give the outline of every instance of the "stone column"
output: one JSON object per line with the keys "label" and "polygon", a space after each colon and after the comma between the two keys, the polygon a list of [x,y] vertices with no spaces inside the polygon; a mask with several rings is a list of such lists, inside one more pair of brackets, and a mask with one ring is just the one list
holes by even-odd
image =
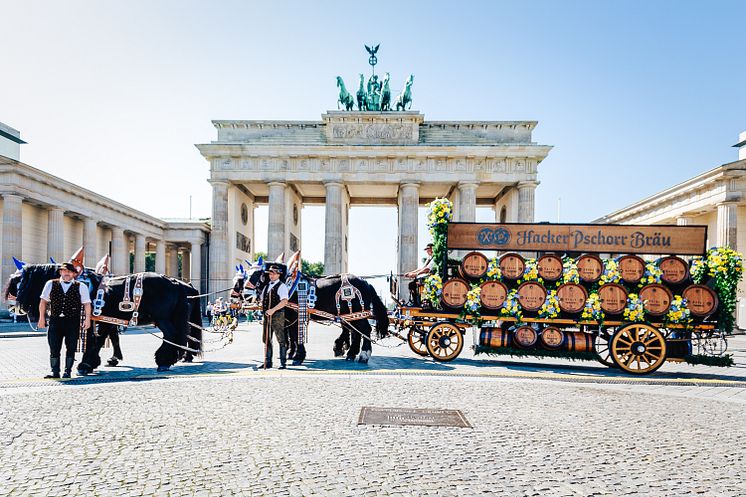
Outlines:
{"label": "stone column", "polygon": [[325,215],[324,273],[330,275],[340,273],[344,271],[344,221],[343,184],[336,182],[325,183],[326,192]]}
{"label": "stone column", "polygon": [[168,248],[168,264],[167,275],[171,277],[178,277],[178,247],[174,245],[170,245]]}
{"label": "stone column", "polygon": [[229,183],[225,181],[212,181],[213,193],[212,222],[212,226],[210,238],[210,272],[209,291],[214,291],[228,287],[230,280],[228,261],[228,216],[227,212],[228,206],[228,195]]}
{"label": "stone column", "polygon": [[135,245],[134,260],[133,269],[134,273],[145,272],[145,267],[146,241],[145,236],[141,234],[135,234]]}
{"label": "stone column", "polygon": [[155,272],[163,274],[166,274],[167,270],[166,265],[166,248],[165,241],[161,240],[155,240],[156,247],[155,262]]}
{"label": "stone column", "polygon": [[86,217],[83,221],[83,244],[85,252],[85,265],[89,267],[94,267],[98,261],[99,257],[98,250],[97,221],[92,218]]}
{"label": "stone column", "polygon": [[[285,222],[286,218],[285,214],[286,198],[286,184],[281,182],[272,182],[268,184],[269,188],[268,225],[268,258],[273,261],[282,253],[286,251],[285,242],[286,227]],[[291,254],[285,253],[285,258]]]}
{"label": "stone column", "polygon": [[22,205],[23,197],[18,194],[7,193],[3,195],[3,223],[2,228],[3,232],[2,243],[2,285],[5,285],[9,278],[17,269],[12,259],[13,256],[23,261],[22,246]]}
{"label": "stone column", "polygon": [[[402,183],[399,188],[398,205],[398,273],[402,274],[415,269],[420,266],[418,262],[418,224],[419,190],[420,185],[416,183]],[[400,298],[408,299],[408,284],[410,280],[400,277],[399,293]]]}
{"label": "stone column", "polygon": [[191,273],[191,257],[190,250],[183,249],[182,254],[181,274],[180,276],[182,280],[189,282]]}
{"label": "stone column", "polygon": [[464,222],[474,222],[476,219],[476,191],[478,184],[472,182],[458,183],[459,195],[459,221]]}
{"label": "stone column", "polygon": [[519,205],[518,206],[518,223],[534,223],[535,190],[539,183],[536,181],[526,181],[518,184]]}
{"label": "stone column", "polygon": [[724,202],[717,205],[717,234],[716,245],[719,247],[729,247],[735,250],[737,247],[737,202]]}
{"label": "stone column", "polygon": [[191,245],[189,276],[191,284],[199,291],[201,292],[201,244],[198,242],[192,242]]}
{"label": "stone column", "polygon": [[62,262],[64,258],[64,210],[60,208],[50,208],[48,212],[48,226],[47,245],[48,243],[47,257],[52,258],[57,262]]}
{"label": "stone column", "polygon": [[692,224],[692,217],[686,216],[678,216],[676,220],[676,224],[679,226],[687,226],[691,224]]}
{"label": "stone column", "polygon": [[124,232],[121,227],[113,226],[111,228],[112,237],[111,260],[112,267],[110,268],[113,273],[117,275],[120,275],[129,273],[129,259],[128,242],[125,238]]}

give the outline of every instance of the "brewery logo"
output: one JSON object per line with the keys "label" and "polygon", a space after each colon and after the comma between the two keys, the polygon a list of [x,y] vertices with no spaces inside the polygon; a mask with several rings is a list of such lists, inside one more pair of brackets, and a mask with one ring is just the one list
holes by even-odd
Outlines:
{"label": "brewery logo", "polygon": [[510,239],[510,232],[502,227],[498,227],[494,229],[488,228],[484,228],[477,233],[477,238],[480,245],[504,245],[508,243]]}

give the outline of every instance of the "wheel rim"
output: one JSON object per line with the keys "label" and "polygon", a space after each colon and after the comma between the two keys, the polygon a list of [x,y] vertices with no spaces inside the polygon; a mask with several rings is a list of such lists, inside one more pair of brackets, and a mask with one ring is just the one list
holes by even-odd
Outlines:
{"label": "wheel rim", "polygon": [[659,368],[665,360],[666,352],[665,338],[657,329],[649,325],[636,323],[628,325],[618,330],[611,339],[611,357],[617,366],[630,373],[637,374],[644,374],[652,372]]}
{"label": "wheel rim", "polygon": [[428,356],[429,354],[427,349],[426,340],[426,333],[418,327],[414,326],[409,330],[408,337],[408,343],[412,351],[416,354],[423,356]]}
{"label": "wheel rim", "polygon": [[616,363],[611,358],[610,335],[605,332],[597,334],[594,341],[594,350],[597,356],[597,360],[601,363],[609,367],[616,367]]}
{"label": "wheel rim", "polygon": [[460,353],[463,347],[463,337],[459,328],[450,323],[438,323],[432,327],[428,333],[426,344],[428,352],[436,361],[449,361],[455,359]]}

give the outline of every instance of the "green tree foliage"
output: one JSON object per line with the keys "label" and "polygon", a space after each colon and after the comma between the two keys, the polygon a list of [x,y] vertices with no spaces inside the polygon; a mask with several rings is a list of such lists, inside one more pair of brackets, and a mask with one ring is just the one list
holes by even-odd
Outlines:
{"label": "green tree foliage", "polygon": [[323,276],[324,272],[324,266],[323,262],[309,262],[305,260],[302,260],[301,269],[303,273],[307,276],[318,277]]}

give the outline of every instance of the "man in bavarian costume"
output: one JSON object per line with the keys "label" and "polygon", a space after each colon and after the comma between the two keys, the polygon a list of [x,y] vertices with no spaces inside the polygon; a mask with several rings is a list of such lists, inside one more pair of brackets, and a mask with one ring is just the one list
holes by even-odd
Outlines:
{"label": "man in bavarian costume", "polygon": [[403,275],[408,278],[414,278],[408,285],[412,305],[417,306],[421,304],[419,296],[418,287],[424,283],[424,279],[431,273],[433,266],[433,243],[428,243],[424,249],[427,255],[427,257],[422,267],[406,273]]}
{"label": "man in bavarian costume", "polygon": [[84,312],[83,330],[88,330],[91,325],[91,302],[88,288],[74,279],[77,272],[76,266],[71,261],[62,264],[59,270],[60,278],[48,281],[43,288],[39,308],[39,321],[37,326],[41,329],[46,328],[46,311],[50,307],[50,316],[48,334],[48,342],[50,350],[50,359],[51,373],[44,378],[60,378],[60,361],[61,349],[63,340],[66,348],[65,369],[62,378],[70,378],[72,368],[75,358],[75,353],[80,330],[82,312]]}
{"label": "man in bavarian costume", "polygon": [[279,266],[272,264],[268,269],[270,281],[261,295],[262,307],[265,313],[263,339],[265,346],[265,368],[272,368],[272,362],[273,351],[272,342],[272,335],[276,337],[280,350],[280,360],[281,364],[280,369],[285,369],[286,365],[288,344],[288,339],[285,328],[285,315],[284,308],[287,304],[288,300],[288,288],[280,279],[281,270]]}
{"label": "man in bavarian costume", "polygon": [[[107,365],[113,367],[117,366],[123,359],[123,355],[120,344],[119,337],[119,326],[111,328],[111,331],[105,335],[101,335],[100,338],[105,344],[107,337],[113,349],[113,356],[107,360]],[[95,268],[95,272],[107,278],[111,278],[112,274],[110,269],[111,263],[111,258],[109,254],[105,254],[98,262]]]}

